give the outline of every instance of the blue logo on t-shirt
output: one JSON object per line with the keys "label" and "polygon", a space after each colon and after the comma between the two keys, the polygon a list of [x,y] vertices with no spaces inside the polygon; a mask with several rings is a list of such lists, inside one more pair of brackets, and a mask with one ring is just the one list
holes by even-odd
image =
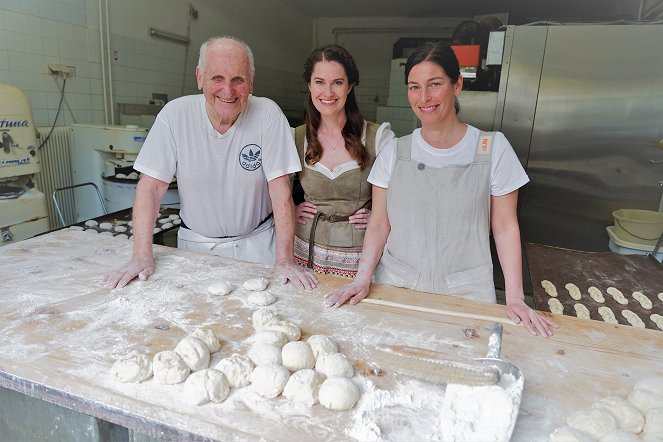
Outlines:
{"label": "blue logo on t-shirt", "polygon": [[239,158],[239,162],[242,167],[243,168],[248,171],[253,171],[261,167],[262,162],[261,149],[259,145],[253,144],[245,145],[240,152]]}

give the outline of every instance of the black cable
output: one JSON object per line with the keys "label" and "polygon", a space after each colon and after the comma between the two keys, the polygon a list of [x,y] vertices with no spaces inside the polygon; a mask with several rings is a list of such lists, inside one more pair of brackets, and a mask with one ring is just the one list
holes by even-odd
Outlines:
{"label": "black cable", "polygon": [[63,82],[60,101],[59,102],[57,113],[50,131],[47,136],[44,140],[39,146],[37,150],[41,149],[44,145],[49,139],[53,132],[55,127],[61,110],[64,97],[66,82],[67,77],[65,75],[63,78]]}

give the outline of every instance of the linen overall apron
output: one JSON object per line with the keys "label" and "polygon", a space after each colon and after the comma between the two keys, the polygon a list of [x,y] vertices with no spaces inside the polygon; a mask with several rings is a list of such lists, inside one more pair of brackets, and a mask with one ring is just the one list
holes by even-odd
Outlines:
{"label": "linen overall apron", "polygon": [[453,295],[473,300],[492,303],[496,302],[489,240],[490,228],[490,190],[492,134],[481,132],[473,161],[467,165],[455,165],[438,168],[430,167],[411,159],[412,135],[398,139],[397,158],[387,194],[387,212],[392,227],[374,277],[376,283],[409,288],[417,291]]}

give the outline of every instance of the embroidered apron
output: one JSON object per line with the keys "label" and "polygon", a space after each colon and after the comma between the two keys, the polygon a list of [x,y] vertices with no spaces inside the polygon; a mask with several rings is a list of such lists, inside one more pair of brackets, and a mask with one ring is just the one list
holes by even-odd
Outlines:
{"label": "embroidered apron", "polygon": [[490,229],[490,188],[492,135],[481,131],[478,144],[472,163],[460,166],[455,165],[438,168],[428,167],[411,159],[412,135],[398,139],[397,158],[387,194],[387,208],[391,229],[384,251],[374,276],[374,282],[427,292],[452,295],[483,302],[496,303],[489,239]]}

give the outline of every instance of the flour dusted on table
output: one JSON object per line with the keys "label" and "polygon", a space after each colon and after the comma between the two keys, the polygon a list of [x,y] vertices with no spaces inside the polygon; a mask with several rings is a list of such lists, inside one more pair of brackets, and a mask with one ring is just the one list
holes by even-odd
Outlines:
{"label": "flour dusted on table", "polygon": [[440,429],[442,440],[472,442],[493,442],[509,440],[515,424],[518,413],[524,381],[522,377],[515,379],[513,375],[505,373],[501,377],[499,384],[487,386],[470,386],[455,384],[448,384],[445,391],[443,405],[440,414]]}

